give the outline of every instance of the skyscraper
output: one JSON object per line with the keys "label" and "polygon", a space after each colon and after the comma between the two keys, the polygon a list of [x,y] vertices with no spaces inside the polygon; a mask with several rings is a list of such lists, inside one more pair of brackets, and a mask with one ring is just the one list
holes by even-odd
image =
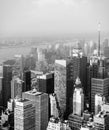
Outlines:
{"label": "skyscraper", "polygon": [[3,94],[2,92],[3,96],[3,106],[6,107],[7,106],[7,102],[11,97],[11,87],[12,73],[12,66],[10,65],[3,65]]}
{"label": "skyscraper", "polygon": [[56,101],[55,94],[51,94],[49,95],[50,101],[50,115],[56,117],[54,118],[58,118],[59,117],[58,108],[57,110],[57,105]]}
{"label": "skyscraper", "polygon": [[83,122],[82,114],[84,110],[84,96],[81,83],[80,79],[77,77],[75,84],[74,88],[75,86],[73,97],[73,113],[69,115],[68,119],[69,121],[69,126],[74,130],[79,130],[80,129]]}
{"label": "skyscraper", "polygon": [[99,94],[98,93],[102,95],[106,98],[108,97],[109,93],[109,78],[101,79],[96,78],[92,78],[91,83],[91,111],[94,112],[96,111],[94,111],[95,105],[95,94]]}
{"label": "skyscraper", "polygon": [[35,130],[46,130],[48,123],[48,94],[40,92],[38,92],[34,89],[35,90],[28,91],[23,93],[23,97],[24,99],[28,99],[32,101],[33,101],[33,103],[35,106]]}
{"label": "skyscraper", "polygon": [[14,110],[15,110],[14,119],[14,129],[17,130],[27,130],[32,129],[30,130],[35,130],[35,107],[33,105],[32,101],[25,99],[23,100],[16,101],[16,106]]}
{"label": "skyscraper", "polygon": [[21,79],[16,76],[14,76],[11,81],[11,99],[18,98],[22,98],[22,94],[23,82]]}
{"label": "skyscraper", "polygon": [[97,94],[95,94],[95,115],[96,115],[101,111],[103,103],[103,99],[104,99],[103,95]]}
{"label": "skyscraper", "polygon": [[4,105],[3,104],[3,77],[0,77],[0,106]]}
{"label": "skyscraper", "polygon": [[76,46],[73,50],[71,54],[71,57],[68,58],[64,60],[56,60],[55,63],[55,76],[54,80],[55,82],[54,91],[57,95],[61,109],[64,113],[66,110],[66,114],[64,115],[68,116],[71,112],[72,114],[73,108],[73,103],[72,105],[73,96],[72,94],[74,90],[74,84],[77,77],[78,75],[80,78],[81,82],[83,86],[83,90],[86,97],[87,95],[87,90],[86,75],[87,59],[87,58],[83,56],[79,43],[78,42]]}
{"label": "skyscraper", "polygon": [[37,76],[38,84],[38,88],[40,92],[48,93],[49,94],[54,93],[54,73],[45,73],[47,74],[43,74],[39,76]]}
{"label": "skyscraper", "polygon": [[80,79],[77,77],[75,84],[75,87],[73,95],[73,114],[75,114],[81,116],[84,110],[84,96],[82,87]]}
{"label": "skyscraper", "polygon": [[28,91],[32,89],[31,86],[31,71],[27,70],[28,71],[24,71],[23,74],[23,80],[24,82],[22,90],[23,92]]}
{"label": "skyscraper", "polygon": [[59,103],[61,111],[63,115],[63,117],[66,111],[66,104],[67,106],[66,102],[67,98],[66,100],[67,96],[67,85],[66,87],[67,83],[66,77],[67,79],[66,70],[67,72],[66,67],[66,60],[56,60],[55,63],[55,74],[54,81],[55,79],[54,84],[55,82],[54,92],[56,93]]}

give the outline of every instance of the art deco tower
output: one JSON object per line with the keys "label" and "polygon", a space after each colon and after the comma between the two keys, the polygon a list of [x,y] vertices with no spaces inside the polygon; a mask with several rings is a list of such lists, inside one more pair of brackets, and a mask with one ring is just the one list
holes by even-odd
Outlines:
{"label": "art deco tower", "polygon": [[84,110],[84,96],[82,87],[81,82],[78,76],[75,83],[75,84],[74,88],[75,86],[73,97],[73,114],[75,114],[81,116]]}

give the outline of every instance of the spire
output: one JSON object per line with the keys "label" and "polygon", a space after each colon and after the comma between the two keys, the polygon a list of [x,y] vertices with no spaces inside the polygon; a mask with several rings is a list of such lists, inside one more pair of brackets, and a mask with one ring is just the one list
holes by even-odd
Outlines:
{"label": "spire", "polygon": [[100,56],[100,34],[101,28],[100,30],[101,25],[99,21],[98,26],[98,56]]}

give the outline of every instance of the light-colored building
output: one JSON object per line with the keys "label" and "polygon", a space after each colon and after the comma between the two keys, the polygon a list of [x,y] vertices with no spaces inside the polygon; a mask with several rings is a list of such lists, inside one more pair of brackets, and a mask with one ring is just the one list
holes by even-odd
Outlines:
{"label": "light-colored building", "polygon": [[56,99],[54,94],[50,94],[49,99],[50,97],[50,115],[56,117],[56,118],[59,117],[58,109],[57,108]]}
{"label": "light-colored building", "polygon": [[95,115],[99,113],[101,111],[101,107],[103,103],[103,97],[104,99],[103,95],[99,94],[95,94]]}
{"label": "light-colored building", "polygon": [[84,110],[84,96],[82,87],[80,79],[77,77],[75,84],[75,87],[73,97],[73,114],[75,114],[81,116]]}
{"label": "light-colored building", "polygon": [[29,100],[26,99],[22,100],[16,101],[16,106],[14,110],[14,129],[17,130],[27,130],[32,129],[30,130],[35,130],[35,107],[33,106],[33,102]]}

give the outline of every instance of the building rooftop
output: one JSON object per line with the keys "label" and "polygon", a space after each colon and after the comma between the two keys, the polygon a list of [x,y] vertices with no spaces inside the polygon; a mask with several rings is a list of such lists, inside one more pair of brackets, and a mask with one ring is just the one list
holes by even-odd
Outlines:
{"label": "building rooftop", "polygon": [[35,89],[25,92],[25,93],[36,96],[39,95],[43,94],[43,93],[38,91],[34,88]]}

